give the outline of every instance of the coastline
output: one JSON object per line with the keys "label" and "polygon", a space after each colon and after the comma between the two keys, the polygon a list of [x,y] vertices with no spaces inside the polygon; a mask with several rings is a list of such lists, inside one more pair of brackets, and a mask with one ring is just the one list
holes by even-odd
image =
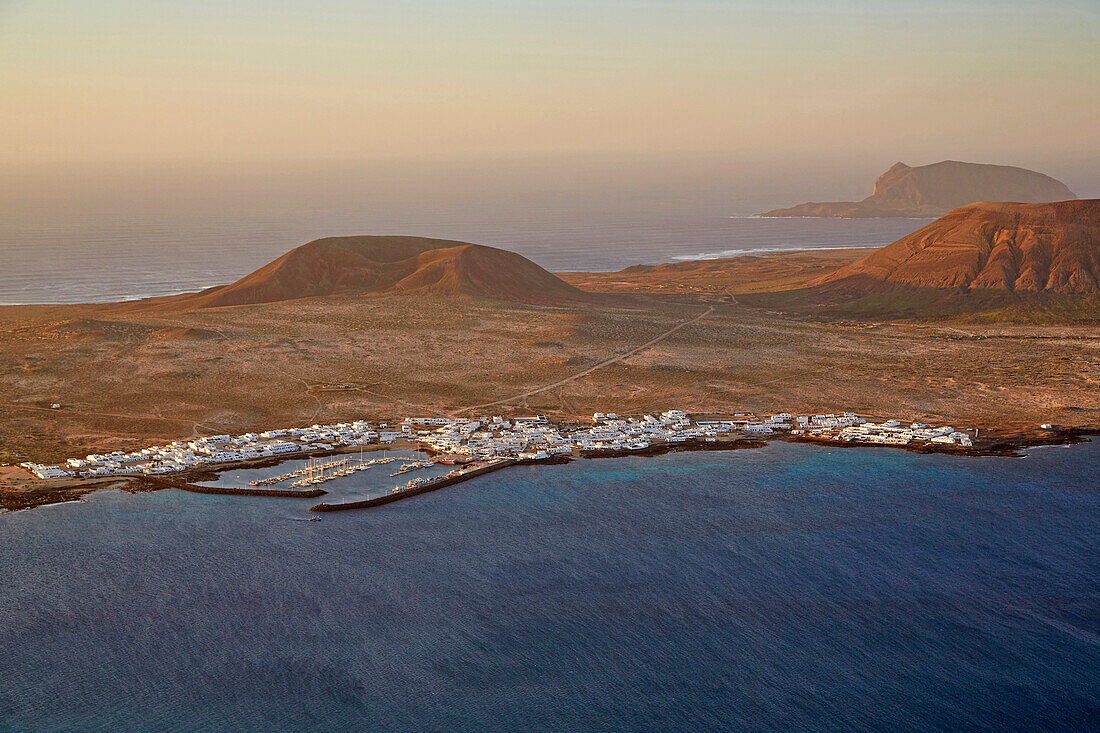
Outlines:
{"label": "coastline", "polygon": [[[977,446],[965,447],[936,444],[894,445],[844,441],[805,435],[773,434],[766,438],[742,437],[711,442],[699,440],[655,444],[641,450],[598,449],[575,454],[555,456],[544,460],[512,460],[489,467],[494,471],[514,465],[559,465],[579,459],[645,458],[680,452],[705,452],[764,448],[771,440],[833,448],[862,448],[899,449],[918,454],[940,454],[974,458],[985,457],[1023,458],[1025,449],[1048,446],[1069,446],[1090,442],[1093,436],[1100,436],[1100,428],[1058,428],[1045,435],[1031,431],[993,437]],[[85,479],[67,480],[62,484],[27,490],[0,490],[0,514],[63,503],[80,502],[83,496],[95,491],[114,488],[134,494],[177,488],[192,493],[260,498],[315,498],[328,493],[321,489],[299,491],[275,489],[202,486],[195,482],[216,480],[220,474],[233,470],[268,468],[296,459],[324,457],[359,452],[359,447],[302,452],[294,455],[237,461],[215,469],[205,468],[184,472],[170,479],[159,476],[135,475],[117,475],[110,481],[99,480],[94,484]],[[490,471],[477,471],[426,487],[341,505],[324,505],[330,508],[310,510],[322,512],[382,505],[472,479]],[[387,445],[362,446],[364,452],[406,449]],[[427,453],[438,454],[432,449],[422,449]]]}
{"label": "coastline", "polygon": [[505,459],[495,463],[491,463],[471,470],[464,474],[456,476],[446,476],[430,479],[423,485],[361,500],[331,504],[323,502],[310,507],[309,511],[323,513],[376,507],[431,492],[515,465],[519,465],[526,462],[513,459]]}
{"label": "coastline", "polygon": [[899,446],[860,442],[849,442],[803,435],[779,435],[772,438],[789,442],[833,447],[854,448],[859,447],[893,449],[898,449],[921,454],[943,454],[968,457],[1023,457],[1023,450],[1036,447],[1065,445],[1069,446],[1089,442],[1092,436],[1100,436],[1100,428],[1066,428],[1049,431],[1051,435],[1040,435],[1030,434],[1011,437],[1000,437],[973,447],[950,446],[937,444],[914,444]]}
{"label": "coastline", "polygon": [[[104,286],[123,257],[137,250],[137,243],[149,241],[149,234],[113,220],[109,225],[113,242],[123,242],[123,250],[107,251],[87,263],[59,288],[56,276],[47,277],[48,269],[29,256],[11,263],[25,288],[11,290],[1,307],[54,306],[126,302],[191,293],[236,281],[257,266],[314,237],[317,232],[347,232],[376,230],[378,223],[358,214],[350,214],[334,227],[329,218],[301,223],[301,216],[272,216],[265,222],[226,222],[220,236],[213,236],[205,226],[199,231],[174,221],[166,224],[167,232],[159,242],[166,252],[151,258],[147,275],[124,288]],[[869,220],[742,216],[709,214],[638,216],[633,212],[615,218],[586,217],[579,223],[601,242],[603,254],[572,247],[573,231],[562,228],[537,227],[538,235],[529,225],[500,220],[475,238],[482,244],[504,246],[538,262],[552,272],[567,271],[610,272],[637,264],[658,264],[671,256],[693,254],[688,251],[671,250],[661,230],[675,225],[685,250],[690,248],[687,242],[697,242],[702,251],[716,251],[730,241],[749,250],[758,247],[760,225],[815,232],[798,238],[806,249],[818,249],[812,244],[823,240],[826,247],[848,246],[848,241],[865,248],[881,247],[914,230],[908,218]],[[39,243],[76,238],[76,233],[42,225],[19,232],[19,241]],[[428,226],[425,235],[456,239],[470,236],[467,224],[447,222]],[[217,256],[222,264],[215,273],[193,263]],[[100,243],[85,231],[78,232],[80,245]],[[228,238],[236,242],[235,252],[227,253],[223,244]],[[174,272],[171,283],[154,275],[158,272]],[[295,231],[272,240],[270,231]],[[382,230],[400,229],[396,221]],[[194,259],[174,254],[188,251]],[[58,299],[59,290],[72,294]]]}

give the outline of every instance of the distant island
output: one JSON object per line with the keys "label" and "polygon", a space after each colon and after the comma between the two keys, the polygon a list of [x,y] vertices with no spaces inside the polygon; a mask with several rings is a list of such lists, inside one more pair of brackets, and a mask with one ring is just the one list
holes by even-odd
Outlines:
{"label": "distant island", "polygon": [[1076,199],[1075,194],[1061,182],[1047,175],[1017,167],[950,161],[944,161],[930,165],[911,167],[900,161],[876,179],[872,195],[858,202],[812,202],[765,212],[760,216],[775,217],[874,218],[879,217],[938,217],[958,207],[977,202],[1000,201],[1027,203],[1043,203]]}

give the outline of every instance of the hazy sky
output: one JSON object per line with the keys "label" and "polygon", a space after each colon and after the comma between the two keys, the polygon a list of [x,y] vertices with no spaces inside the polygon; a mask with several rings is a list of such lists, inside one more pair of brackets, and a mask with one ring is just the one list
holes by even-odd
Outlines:
{"label": "hazy sky", "polygon": [[0,0],[0,166],[10,171],[66,163],[203,165],[281,161],[552,158],[560,155],[661,160],[716,155],[765,173],[773,160],[779,170],[799,159],[877,173],[899,158],[915,165],[949,158],[1032,166],[1086,188],[1100,185],[1100,3],[1096,0],[898,1],[574,0],[224,1]]}

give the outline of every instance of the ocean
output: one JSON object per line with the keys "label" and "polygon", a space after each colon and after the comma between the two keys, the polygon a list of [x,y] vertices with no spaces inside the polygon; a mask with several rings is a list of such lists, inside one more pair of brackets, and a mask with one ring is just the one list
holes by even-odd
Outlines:
{"label": "ocean", "polygon": [[318,237],[357,234],[407,234],[447,238],[495,246],[519,252],[551,271],[610,271],[633,265],[787,250],[883,246],[929,223],[922,219],[768,219],[748,217],[599,214],[564,211],[533,212],[497,206],[488,211],[418,209],[414,212],[315,213],[170,220],[90,219],[60,219],[51,225],[10,222],[0,225],[0,304],[107,302],[188,292],[231,282],[297,246]]}
{"label": "ocean", "polygon": [[208,496],[172,490],[134,495],[104,490],[83,501],[0,516],[4,579],[0,590],[0,729],[26,731],[426,731],[663,731],[667,730],[808,731],[1084,731],[1100,725],[1100,443],[1028,450],[1025,458],[967,458],[880,448],[831,448],[774,442],[764,449],[575,461],[566,465],[517,467],[379,509],[309,517],[310,500]]}

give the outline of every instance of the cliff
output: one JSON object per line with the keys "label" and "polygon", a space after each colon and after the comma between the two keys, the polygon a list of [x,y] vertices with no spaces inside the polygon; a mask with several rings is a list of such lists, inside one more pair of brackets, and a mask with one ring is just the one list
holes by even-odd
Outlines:
{"label": "cliff", "polygon": [[1100,292],[1100,199],[1040,204],[1002,203],[977,203],[959,208],[894,243],[811,283],[855,292],[886,287],[952,289],[977,289],[1095,295]]}
{"label": "cliff", "polygon": [[940,216],[955,208],[979,201],[1007,201],[1031,203],[1071,200],[1077,198],[1064,184],[1046,175],[1018,167],[945,161],[931,165],[912,167],[900,162],[876,179],[872,195],[858,202],[805,203],[791,208],[772,210],[761,215],[769,217],[931,217]]}

